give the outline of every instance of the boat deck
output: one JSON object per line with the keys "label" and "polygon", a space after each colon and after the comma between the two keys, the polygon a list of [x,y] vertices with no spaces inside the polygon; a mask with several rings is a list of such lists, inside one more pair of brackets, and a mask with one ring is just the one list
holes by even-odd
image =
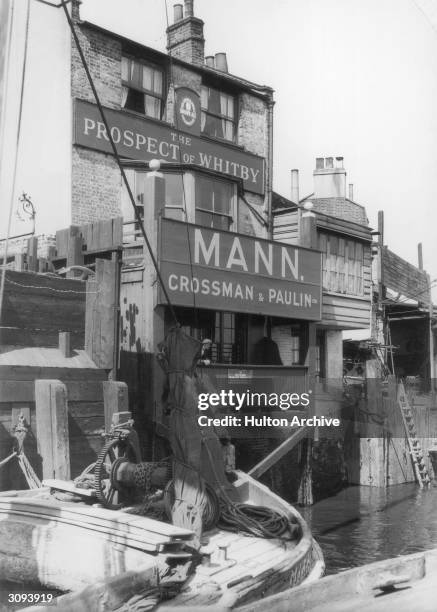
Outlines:
{"label": "boat deck", "polygon": [[[229,589],[233,589],[234,597],[238,591],[243,591],[250,586],[252,590],[256,583],[263,585],[262,590],[266,592],[268,588],[266,580],[270,574],[276,573],[275,585],[280,577],[280,569],[288,567],[291,552],[296,546],[296,541],[286,541],[279,539],[266,539],[220,530],[215,530],[205,534],[209,543],[203,548],[212,550],[210,565],[202,565],[197,568],[194,576],[187,582],[182,591],[174,600],[166,603],[166,607],[174,607],[196,605],[209,605],[220,601]],[[224,559],[224,547],[226,551],[226,559]]]}

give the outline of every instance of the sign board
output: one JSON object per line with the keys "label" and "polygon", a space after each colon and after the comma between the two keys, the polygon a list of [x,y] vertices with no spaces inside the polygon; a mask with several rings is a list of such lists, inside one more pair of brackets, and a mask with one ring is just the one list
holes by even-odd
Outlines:
{"label": "sign board", "polygon": [[[243,180],[244,189],[257,194],[264,194],[264,158],[249,153],[235,146],[217,142],[178,130],[163,122],[143,117],[124,111],[105,109],[105,115],[109,125],[111,134],[120,156],[128,159],[149,161],[153,158],[168,162],[191,164]],[[107,153],[113,152],[97,106],[89,102],[76,99],[74,105],[74,126],[73,143],[79,145]],[[188,103],[184,108],[186,118],[193,114],[193,109]],[[179,126],[184,122],[179,121]]]}
{"label": "sign board", "polygon": [[175,103],[176,125],[178,128],[195,135],[199,137],[201,129],[201,108],[199,95],[190,89],[182,87],[175,90]]}
{"label": "sign board", "polygon": [[[159,240],[160,248],[160,271],[172,304],[217,310],[268,315],[309,320],[321,320],[321,252],[229,232],[217,230],[162,218]],[[159,303],[165,303],[165,298],[161,294]]]}

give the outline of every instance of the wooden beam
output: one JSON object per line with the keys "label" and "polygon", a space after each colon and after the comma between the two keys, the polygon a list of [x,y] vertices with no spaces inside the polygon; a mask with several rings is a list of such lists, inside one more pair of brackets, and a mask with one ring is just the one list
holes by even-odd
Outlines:
{"label": "wooden beam", "polygon": [[251,477],[258,478],[268,470],[286,454],[295,447],[297,443],[307,435],[307,426],[301,427],[295,430],[290,436],[268,455],[252,468],[248,473]]}
{"label": "wooden beam", "polygon": [[38,452],[42,458],[42,468],[43,478],[56,478],[70,480],[70,460],[68,426],[67,389],[60,380],[35,380],[36,421],[36,432]]}

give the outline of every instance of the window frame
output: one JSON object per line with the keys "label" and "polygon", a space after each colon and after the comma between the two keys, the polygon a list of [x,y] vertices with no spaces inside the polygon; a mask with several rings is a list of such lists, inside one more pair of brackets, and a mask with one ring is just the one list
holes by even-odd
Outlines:
{"label": "window frame", "polygon": [[[131,89],[159,100],[160,104],[159,116],[148,115],[145,111],[144,113],[121,106],[121,109],[128,112],[134,113],[142,117],[158,120],[162,120],[165,112],[165,102],[167,90],[167,74],[164,67],[156,63],[133,56],[129,54],[122,54],[121,65],[121,82],[122,90],[124,88]],[[161,95],[154,91],[132,83],[123,79],[123,60],[127,60],[130,62],[135,62],[141,66],[145,66],[160,72],[162,77]],[[144,108],[146,109],[145,99],[144,101]]]}
{"label": "window frame", "polygon": [[[232,139],[208,134],[201,127],[201,134],[203,136],[224,142],[236,144],[238,140],[238,114],[239,108],[238,101],[239,103],[238,95],[232,92],[218,88],[206,82],[202,82],[201,87],[200,104],[201,102],[201,126],[202,124],[203,114],[217,119],[222,120],[232,123],[233,129]],[[211,112],[211,111],[202,107],[202,91],[204,88],[208,89],[212,89],[221,94],[231,97],[233,101],[233,118],[230,118],[227,114]]]}
{"label": "window frame", "polygon": [[[227,180],[223,178],[197,172],[193,172],[194,180],[193,222],[198,225],[204,225],[196,221],[196,212],[198,211],[221,217],[228,217],[230,220],[230,224],[228,229],[222,231],[237,232],[238,230],[238,199],[237,184],[233,181]],[[230,186],[233,192],[230,204],[230,214],[220,212],[198,206],[197,205],[197,192],[198,186],[197,181],[197,177],[203,179],[225,184]],[[211,226],[204,226],[213,229],[221,229]]]}
{"label": "window frame", "polygon": [[[165,211],[166,209],[183,211],[181,221],[205,227],[209,227],[213,230],[219,229],[196,222],[196,211],[198,210],[219,216],[229,216],[231,223],[229,229],[219,231],[228,231],[234,233],[238,231],[238,208],[239,204],[238,191],[238,186],[236,182],[231,180],[206,173],[192,170],[171,170],[165,169],[163,173],[165,176],[170,174],[175,175],[181,175],[184,189],[185,204],[182,202],[180,206],[166,206],[165,201],[163,204],[163,216],[165,217]],[[196,207],[196,181],[198,177],[217,182],[222,182],[230,186],[232,190],[231,207],[230,215]],[[133,194],[134,194],[136,205],[140,210],[141,214],[144,210],[144,205],[141,188],[143,180],[139,175],[145,175],[147,170],[130,168],[125,170]],[[134,219],[133,212],[123,184],[122,189],[122,207],[123,215],[129,221]]]}
{"label": "window frame", "polygon": [[[318,247],[322,252],[322,285],[323,291],[340,295],[360,298],[365,296],[364,265],[365,244],[355,238],[338,234],[326,232],[319,232],[318,241]],[[360,258],[356,257],[357,250],[361,252]],[[353,249],[353,257],[350,256]]]}

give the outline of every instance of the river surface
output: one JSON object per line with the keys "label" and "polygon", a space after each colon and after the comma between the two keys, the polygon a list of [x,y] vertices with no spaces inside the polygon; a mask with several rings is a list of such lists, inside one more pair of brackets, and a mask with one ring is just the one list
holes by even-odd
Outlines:
{"label": "river surface", "polygon": [[314,537],[322,548],[326,564],[326,573],[330,574],[376,561],[437,547],[437,486],[433,486],[429,489],[420,489],[417,484],[411,483],[384,488],[357,486],[348,487],[334,496],[321,501],[309,508],[298,508],[310,527]]}

